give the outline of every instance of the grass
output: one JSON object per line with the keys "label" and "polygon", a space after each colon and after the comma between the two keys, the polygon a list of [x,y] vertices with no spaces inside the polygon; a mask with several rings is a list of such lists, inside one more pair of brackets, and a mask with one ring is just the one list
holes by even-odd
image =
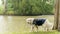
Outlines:
{"label": "grass", "polygon": [[29,34],[59,34],[59,33],[55,31],[53,32],[43,32],[39,31],[41,32],[36,32],[26,33]]}
{"label": "grass", "polygon": [[56,31],[50,32],[44,32],[40,31],[38,32],[10,32],[0,33],[1,34],[60,34],[60,32]]}
{"label": "grass", "polygon": [[[50,31],[46,32],[41,31],[37,32],[29,32],[30,30],[30,26],[26,23],[26,19],[29,18],[45,18],[49,19],[50,22],[54,23],[54,16],[52,15],[44,15],[40,16],[2,16],[5,18],[2,20],[0,24],[1,24],[2,22],[3,24],[4,22],[4,26],[2,25],[3,26],[0,25],[1,26],[3,28],[0,28],[1,31],[2,29],[2,33],[0,30],[0,34],[60,34],[58,31],[54,31],[48,32]],[[1,17],[1,16],[0,15],[0,17]],[[39,29],[40,29],[40,28],[39,27]]]}

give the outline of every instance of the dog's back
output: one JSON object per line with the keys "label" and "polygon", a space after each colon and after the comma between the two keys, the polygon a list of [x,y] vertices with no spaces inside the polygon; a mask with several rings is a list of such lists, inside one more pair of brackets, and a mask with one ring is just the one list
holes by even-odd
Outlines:
{"label": "dog's back", "polygon": [[47,20],[43,18],[36,18],[38,19],[34,19],[33,24],[39,26],[41,26],[43,24],[45,24],[43,23]]}

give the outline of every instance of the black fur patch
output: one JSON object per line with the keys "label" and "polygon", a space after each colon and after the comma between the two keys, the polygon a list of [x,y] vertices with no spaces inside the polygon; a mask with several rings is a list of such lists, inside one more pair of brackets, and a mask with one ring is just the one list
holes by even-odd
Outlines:
{"label": "black fur patch", "polygon": [[34,25],[41,26],[43,24],[45,24],[43,23],[47,20],[42,18],[40,19],[39,17],[38,19],[34,19],[33,22]]}

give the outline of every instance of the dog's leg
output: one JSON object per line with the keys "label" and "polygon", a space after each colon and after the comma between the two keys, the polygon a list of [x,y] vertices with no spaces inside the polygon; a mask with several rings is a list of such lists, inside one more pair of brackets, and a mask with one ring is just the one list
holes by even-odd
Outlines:
{"label": "dog's leg", "polygon": [[36,32],[38,32],[38,26],[36,26]]}
{"label": "dog's leg", "polygon": [[34,32],[34,25],[31,26],[31,31]]}
{"label": "dog's leg", "polygon": [[34,32],[34,27],[32,27],[32,31]]}
{"label": "dog's leg", "polygon": [[52,28],[47,29],[50,31],[52,31]]}

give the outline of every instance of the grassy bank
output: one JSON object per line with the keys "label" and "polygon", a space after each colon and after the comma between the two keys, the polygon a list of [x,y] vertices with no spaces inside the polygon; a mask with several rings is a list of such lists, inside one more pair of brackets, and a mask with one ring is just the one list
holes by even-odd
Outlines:
{"label": "grassy bank", "polygon": [[1,34],[60,34],[60,32],[56,31],[48,32],[44,32],[40,31],[38,32],[10,32],[0,33]]}

